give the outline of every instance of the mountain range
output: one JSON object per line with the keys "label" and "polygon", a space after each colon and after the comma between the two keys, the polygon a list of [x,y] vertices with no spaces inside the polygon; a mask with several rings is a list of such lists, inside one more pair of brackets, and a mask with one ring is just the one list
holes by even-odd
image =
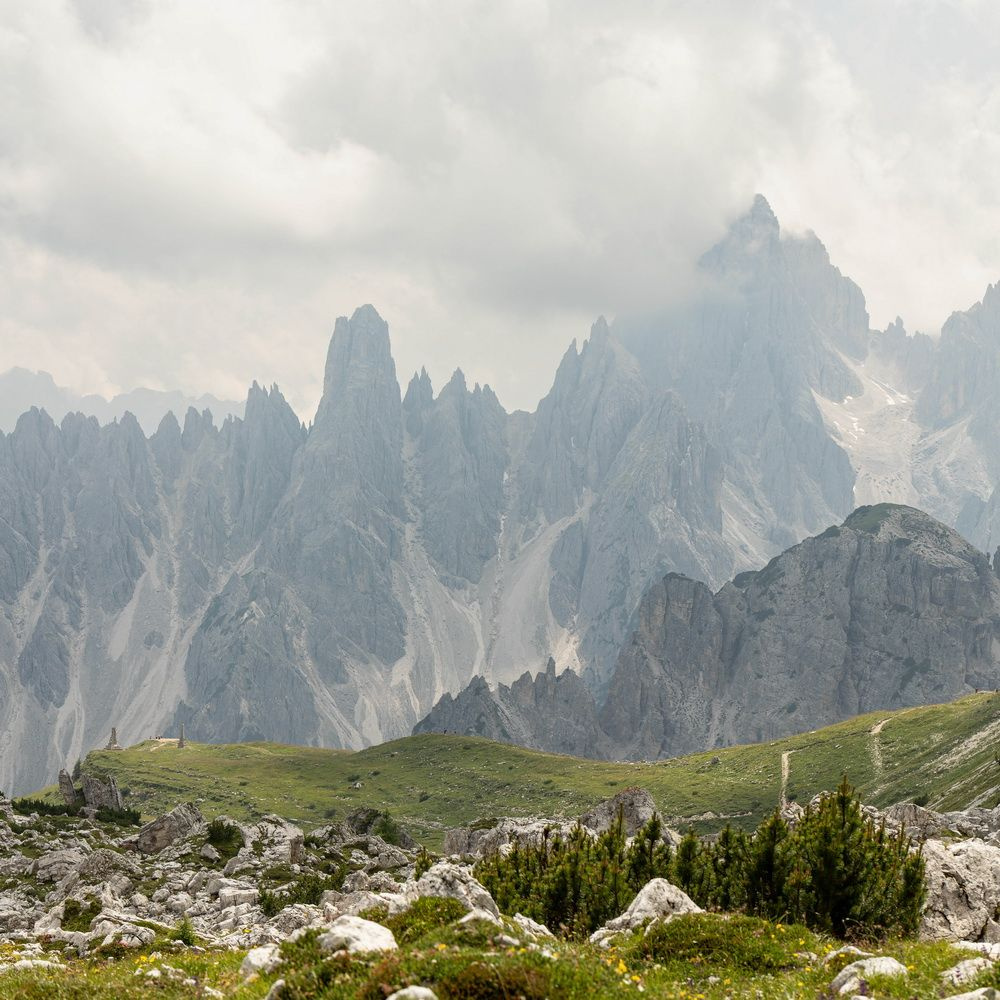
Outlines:
{"label": "mountain range", "polygon": [[[863,294],[834,267],[815,235],[786,235],[761,197],[702,260],[700,291],[675,311],[595,322],[586,343],[570,346],[535,413],[507,413],[489,386],[470,387],[460,371],[436,394],[425,371],[400,390],[385,323],[370,305],[337,321],[328,353],[322,401],[312,425],[304,427],[276,387],[251,387],[242,416],[168,412],[149,436],[130,413],[108,423],[70,412],[58,424],[43,409],[29,408],[0,443],[0,788],[35,788],[117,729],[124,742],[185,724],[190,737],[206,741],[267,740],[355,747],[407,733],[447,692],[458,693],[474,678],[506,686],[552,656],[545,683],[579,706],[591,698],[610,752],[656,755],[703,744],[742,738],[745,716],[764,704],[742,687],[782,688],[782,665],[716,648],[723,639],[665,637],[662,620],[692,601],[707,617],[689,622],[722,637],[727,614],[799,628],[816,622],[783,615],[783,601],[813,611],[805,593],[738,585],[739,575],[846,517],[858,505],[888,501],[922,509],[952,530],[939,547],[957,561],[956,578],[994,579],[981,551],[991,548],[1000,476],[1000,285],[946,323],[939,338],[907,334],[899,320],[885,331],[871,330]],[[714,705],[736,696],[732,713],[665,724],[678,686]],[[957,639],[919,656],[905,690],[928,696]],[[764,737],[808,715],[783,695],[760,718]],[[945,687],[957,694],[979,678],[979,660],[965,648]],[[978,621],[991,619],[992,582],[970,600]],[[846,691],[830,704],[838,712],[867,703]],[[645,692],[638,718],[623,684]],[[698,684],[686,683],[683,665],[697,662]],[[960,642],[986,642],[973,628]]]}
{"label": "mountain range", "polygon": [[0,373],[0,431],[12,432],[21,414],[33,407],[43,409],[58,423],[67,413],[78,413],[96,417],[101,423],[122,419],[126,413],[132,413],[147,435],[154,432],[167,412],[182,413],[192,407],[199,411],[210,410],[216,420],[223,421],[228,415],[243,416],[243,402],[221,400],[209,394],[191,398],[178,391],[166,391],[141,388],[118,394],[110,399],[94,394],[81,395],[57,384],[49,372],[29,370],[15,367]]}

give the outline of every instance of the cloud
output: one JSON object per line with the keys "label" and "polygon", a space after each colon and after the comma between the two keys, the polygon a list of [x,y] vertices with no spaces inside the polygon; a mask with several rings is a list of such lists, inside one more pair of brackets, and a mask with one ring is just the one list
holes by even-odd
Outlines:
{"label": "cloud", "polygon": [[495,387],[506,406],[534,407],[571,337],[585,335],[593,316],[663,304],[686,293],[697,257],[761,189],[787,226],[816,229],[840,267],[861,284],[880,325],[901,313],[914,325],[933,328],[1000,276],[1000,203],[990,171],[1000,149],[997,72],[988,41],[1000,28],[990,4],[899,1],[879,5],[772,2],[659,5],[629,0],[611,7],[591,0],[338,4],[309,0],[162,0],[0,1],[0,366],[45,367],[76,389],[108,391],[144,383],[233,396],[252,378],[279,381],[305,416],[316,404],[325,344],[335,316],[371,300],[390,321],[401,376],[426,362],[439,386],[455,365]]}

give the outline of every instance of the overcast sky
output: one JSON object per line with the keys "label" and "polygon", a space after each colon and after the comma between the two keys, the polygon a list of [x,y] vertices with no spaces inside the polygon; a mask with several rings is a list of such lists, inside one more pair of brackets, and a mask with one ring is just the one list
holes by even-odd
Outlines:
{"label": "overcast sky", "polygon": [[838,266],[862,286],[877,327],[901,314],[909,327],[936,331],[952,309],[969,307],[1000,274],[1000,60],[1000,4],[976,0],[606,1],[352,0],[0,0],[0,367],[43,368],[76,390],[109,393],[142,385],[241,399],[250,380],[277,381],[304,418],[313,415],[333,319],[370,300],[390,323],[400,380],[425,363],[439,389],[454,367],[495,388],[506,407],[534,408],[570,339],[586,337],[592,318],[658,304],[684,292],[693,261],[760,190],[787,229],[815,229]]}

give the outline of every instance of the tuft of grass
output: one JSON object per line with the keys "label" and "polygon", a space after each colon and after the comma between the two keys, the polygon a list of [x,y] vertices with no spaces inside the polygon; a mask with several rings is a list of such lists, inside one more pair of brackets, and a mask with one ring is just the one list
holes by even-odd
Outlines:
{"label": "tuft of grass", "polygon": [[760,973],[805,966],[806,962],[789,953],[788,941],[799,942],[796,950],[815,952],[820,940],[807,928],[797,925],[784,925],[749,916],[727,916],[706,913],[681,915],[669,921],[655,923],[632,949],[633,955],[644,960],[661,963]]}
{"label": "tuft of grass", "polygon": [[244,845],[245,841],[242,831],[236,825],[219,818],[215,818],[208,824],[206,841],[215,848],[223,859],[227,860],[235,856]]}
{"label": "tuft of grass", "polygon": [[404,911],[390,916],[384,907],[361,912],[360,916],[386,926],[393,932],[398,944],[411,944],[424,938],[429,934],[448,926],[463,917],[467,911],[463,904],[454,899],[437,897],[424,897],[417,900]]}

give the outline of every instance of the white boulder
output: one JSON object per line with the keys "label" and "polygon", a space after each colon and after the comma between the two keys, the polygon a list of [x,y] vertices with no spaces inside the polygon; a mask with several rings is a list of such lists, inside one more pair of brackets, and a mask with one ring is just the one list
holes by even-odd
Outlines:
{"label": "white boulder", "polygon": [[319,936],[318,943],[323,951],[331,953],[343,951],[350,953],[365,952],[380,952],[394,950],[398,947],[394,937],[389,929],[377,923],[353,915],[343,915],[335,920],[326,932]]}

